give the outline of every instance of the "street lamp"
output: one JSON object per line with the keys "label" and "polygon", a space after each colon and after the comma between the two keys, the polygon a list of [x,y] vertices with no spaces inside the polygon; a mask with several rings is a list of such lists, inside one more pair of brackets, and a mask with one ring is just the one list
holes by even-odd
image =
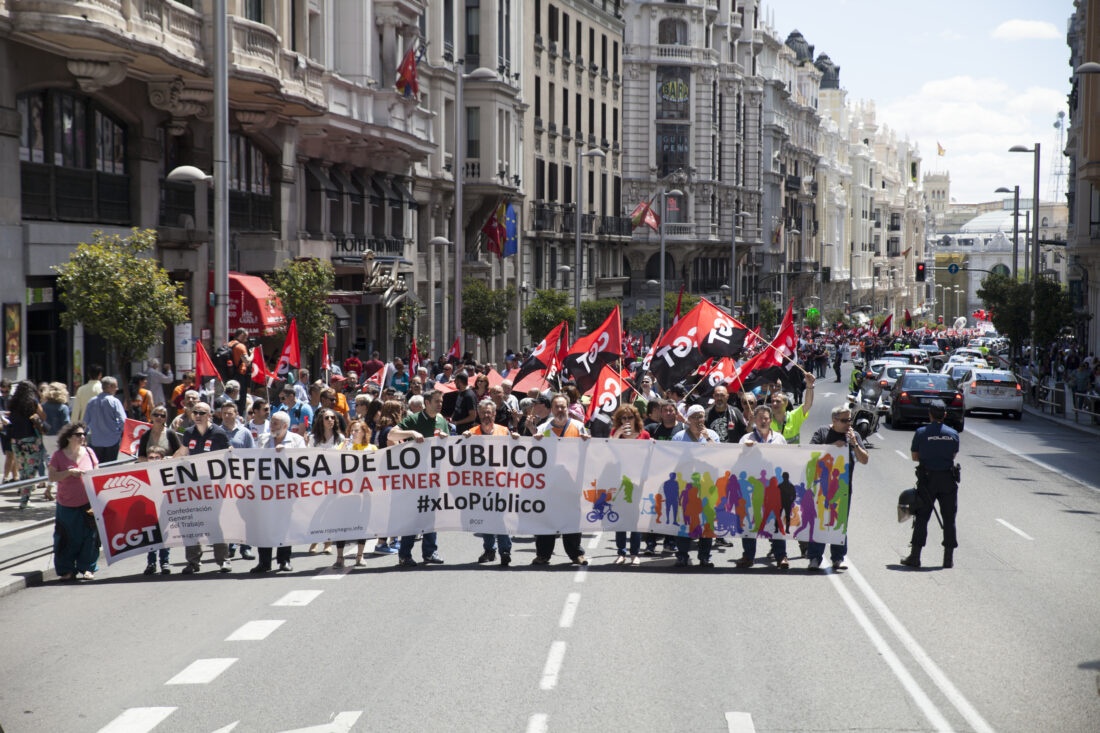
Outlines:
{"label": "street lamp", "polygon": [[1005,187],[1000,187],[995,190],[996,193],[1013,193],[1014,199],[1013,238],[1012,280],[1016,282],[1017,276],[1018,244],[1019,227],[1018,229],[1019,203],[1019,186],[1017,185],[1011,190]]}
{"label": "street lamp", "polygon": [[956,317],[955,315],[956,320],[960,317],[962,313],[960,301],[961,300],[961,296],[964,292],[962,288],[956,287],[954,290],[956,297]]}
{"label": "street lamp", "polygon": [[1031,278],[1033,282],[1037,279],[1039,252],[1038,242],[1039,238],[1039,199],[1040,193],[1039,184],[1040,162],[1040,143],[1036,142],[1032,149],[1022,145],[1015,145],[1010,148],[1009,152],[1033,153],[1033,186],[1034,194],[1032,223]]}
{"label": "street lamp", "polygon": [[463,209],[463,182],[465,171],[465,129],[464,84],[465,80],[476,81],[486,81],[498,79],[496,73],[485,67],[477,68],[467,75],[460,70],[464,67],[464,59],[459,59],[454,63],[459,70],[456,74],[455,127],[455,153],[454,176],[455,195],[454,214],[455,260],[454,327],[461,344],[460,351],[465,349],[462,324],[462,293],[464,248]]}
{"label": "street lamp", "polygon": [[730,294],[730,314],[733,318],[736,297],[738,280],[737,273],[737,229],[740,219],[750,216],[750,212],[742,212],[733,213],[731,224],[731,248],[730,283],[728,287]]}
{"label": "street lamp", "polygon": [[583,153],[579,144],[576,149],[577,155],[575,170],[575,189],[577,193],[577,199],[575,207],[576,215],[576,220],[574,224],[575,240],[575,255],[574,262],[576,269],[574,280],[574,290],[575,322],[574,337],[579,336],[581,330],[580,299],[581,278],[583,273],[581,237],[581,227],[583,207],[583,178],[581,174],[582,158],[589,157],[604,159],[607,155],[600,149],[591,149]]}
{"label": "street lamp", "polygon": [[801,232],[798,228],[793,228],[787,232],[787,240],[785,244],[783,262],[781,272],[781,292],[783,302],[786,302],[788,291],[789,293],[788,279],[788,275],[790,243],[791,236],[800,236]]}
{"label": "street lamp", "polygon": [[661,196],[660,247],[660,328],[663,333],[665,326],[665,314],[666,254],[666,245],[665,234],[667,214],[667,198],[670,196],[684,196],[683,192],[678,189],[662,191]]}

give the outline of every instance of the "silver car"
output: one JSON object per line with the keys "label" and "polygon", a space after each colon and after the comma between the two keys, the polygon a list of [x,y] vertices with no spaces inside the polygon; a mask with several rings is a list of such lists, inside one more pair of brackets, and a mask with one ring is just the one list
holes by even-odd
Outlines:
{"label": "silver car", "polygon": [[989,411],[998,412],[1017,420],[1021,419],[1023,404],[1023,387],[1011,371],[993,369],[975,368],[970,370],[960,381],[963,391],[966,413],[977,411]]}

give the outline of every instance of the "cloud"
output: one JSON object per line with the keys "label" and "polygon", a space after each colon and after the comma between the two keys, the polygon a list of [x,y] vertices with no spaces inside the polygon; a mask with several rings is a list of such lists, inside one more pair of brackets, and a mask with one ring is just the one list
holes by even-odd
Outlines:
{"label": "cloud", "polygon": [[965,36],[957,31],[949,28],[940,31],[936,36],[942,40],[952,42],[965,40]]}
{"label": "cloud", "polygon": [[1011,112],[1024,115],[1049,115],[1052,121],[1058,110],[1066,110],[1067,98],[1065,91],[1039,87],[1030,87],[1025,92],[1013,96],[1007,100],[1006,109]]}
{"label": "cloud", "polygon": [[991,37],[998,40],[1018,41],[1023,40],[1056,40],[1062,37],[1058,30],[1052,23],[1044,21],[1034,21],[1018,19],[1014,19],[1003,22],[991,31]]}

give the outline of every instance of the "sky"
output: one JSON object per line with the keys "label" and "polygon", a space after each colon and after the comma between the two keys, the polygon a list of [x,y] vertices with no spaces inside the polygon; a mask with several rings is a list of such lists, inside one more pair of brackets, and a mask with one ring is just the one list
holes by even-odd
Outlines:
{"label": "sky", "polygon": [[[1065,111],[1064,126],[1069,124],[1067,101],[1071,72],[1066,34],[1073,0],[926,0],[920,3],[894,0],[764,0],[763,13],[783,39],[796,28],[814,48],[814,56],[824,52],[840,67],[840,86],[848,92],[848,101],[874,100],[878,121],[920,145],[923,172],[950,172],[952,200],[962,204],[1000,199],[995,188],[1019,185],[1021,198],[1032,197],[1034,155],[1007,152],[1012,145],[1040,143],[1040,200],[1054,200],[1055,165],[1061,162],[1060,199],[1064,204],[1069,162],[1061,153],[1056,125],[1058,111]],[[945,150],[945,156],[937,156],[937,141]]]}

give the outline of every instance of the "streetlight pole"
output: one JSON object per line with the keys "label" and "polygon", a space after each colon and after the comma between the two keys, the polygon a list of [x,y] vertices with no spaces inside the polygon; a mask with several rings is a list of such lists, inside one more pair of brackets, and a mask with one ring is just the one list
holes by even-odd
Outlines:
{"label": "streetlight pole", "polygon": [[674,189],[670,191],[662,191],[661,196],[662,201],[661,210],[660,233],[660,329],[662,333],[665,329],[665,297],[666,275],[666,245],[665,234],[667,214],[667,198],[670,196],[683,196],[683,192],[678,189]]}
{"label": "streetlight pole", "polygon": [[790,240],[791,237],[801,235],[801,230],[794,228],[788,231],[786,245],[784,249],[784,254],[781,275],[781,287],[782,303],[788,302],[788,294],[789,290],[788,283],[788,279]]}
{"label": "streetlight pole", "polygon": [[[1039,203],[1040,191],[1039,187],[1040,175],[1040,142],[1035,142],[1033,149],[1022,145],[1013,145],[1008,152],[1024,152],[1033,153],[1033,212],[1031,224],[1031,241],[1030,263],[1031,267],[1030,278],[1033,287],[1038,282],[1039,258]],[[1036,315],[1033,297],[1031,319],[1034,325]]]}
{"label": "streetlight pole", "polygon": [[731,226],[731,253],[730,276],[730,316],[734,317],[735,304],[737,297],[738,282],[737,271],[737,229],[740,219],[749,216],[749,212],[735,212],[732,217]]}
{"label": "streetlight pole", "polygon": [[592,149],[582,153],[580,144],[576,147],[575,189],[577,193],[574,228],[575,237],[574,278],[574,299],[575,315],[574,338],[578,338],[581,331],[581,314],[579,306],[581,301],[581,278],[583,273],[582,260],[581,227],[583,216],[583,177],[581,173],[582,158],[589,157],[597,157],[603,160],[606,156],[602,150]]}
{"label": "streetlight pole", "polygon": [[229,156],[228,107],[227,30],[226,0],[214,0],[214,138],[213,163],[214,206],[214,317],[213,340],[214,348],[228,342],[229,256],[228,168]]}
{"label": "streetlight pole", "polygon": [[1012,192],[1014,196],[1014,202],[1013,209],[1014,213],[1013,220],[1013,249],[1012,270],[1011,272],[1013,281],[1017,280],[1018,260],[1019,228],[1018,226],[1019,204],[1019,186],[1015,185],[1012,191],[1005,187],[1000,187],[994,191],[1000,193],[1007,193]]}

